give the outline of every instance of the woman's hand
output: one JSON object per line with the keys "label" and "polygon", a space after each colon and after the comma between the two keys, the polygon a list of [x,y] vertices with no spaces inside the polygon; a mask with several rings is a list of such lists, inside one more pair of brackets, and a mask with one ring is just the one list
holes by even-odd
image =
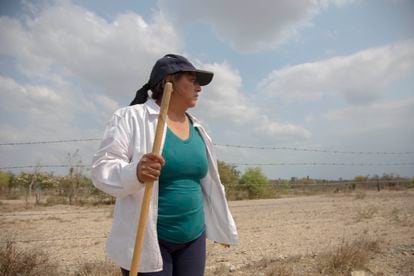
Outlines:
{"label": "woman's hand", "polygon": [[161,155],[150,153],[146,154],[144,154],[140,160],[137,166],[137,177],[140,182],[144,183],[158,180],[162,166],[165,164],[165,161]]}

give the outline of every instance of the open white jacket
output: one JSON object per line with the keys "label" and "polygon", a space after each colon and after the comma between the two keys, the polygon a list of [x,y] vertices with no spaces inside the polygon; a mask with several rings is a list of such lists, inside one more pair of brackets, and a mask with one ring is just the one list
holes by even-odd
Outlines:
{"label": "open white jacket", "polygon": [[[131,106],[122,108],[116,111],[106,127],[103,139],[99,148],[93,159],[91,176],[95,186],[105,192],[116,197],[112,229],[109,235],[106,246],[107,254],[119,266],[129,270],[131,263],[145,184],[139,182],[136,175],[136,167],[143,154],[151,152],[155,135],[156,126],[160,109],[154,100],[150,99],[144,104]],[[199,129],[206,146],[208,154],[208,173],[201,181],[202,186],[206,228],[206,235],[208,239],[225,244],[238,244],[238,236],[236,226],[227,204],[223,186],[220,181],[218,172],[217,161],[212,142],[204,129],[196,118],[192,117],[193,125]],[[148,218],[140,264],[139,272],[153,272],[162,270],[163,265],[157,237],[158,190],[158,182],[155,182]],[[165,130],[162,145],[164,145],[166,131]]]}

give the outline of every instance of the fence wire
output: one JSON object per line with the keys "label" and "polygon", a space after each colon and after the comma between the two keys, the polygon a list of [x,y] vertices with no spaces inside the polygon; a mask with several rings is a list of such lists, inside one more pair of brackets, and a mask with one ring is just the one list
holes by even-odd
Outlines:
{"label": "fence wire", "polygon": [[[352,162],[348,163],[340,162],[288,162],[266,163],[244,163],[228,162],[224,162],[232,166],[249,166],[253,167],[258,166],[364,166],[368,167],[373,166],[414,166],[414,162],[378,163],[356,163]],[[0,170],[27,169],[32,168],[89,168],[91,165],[76,165],[54,164],[48,164],[46,165],[38,164],[36,165],[10,166],[0,167]]]}
{"label": "fence wire", "polygon": [[[322,153],[343,154],[366,155],[401,155],[414,154],[414,151],[354,151],[350,151],[331,149],[325,149],[298,147],[276,146],[266,146],[246,145],[224,144],[219,144],[215,143],[214,145],[217,147],[223,147],[245,149],[271,150],[283,150],[292,151],[315,152]],[[12,142],[4,142],[0,143],[0,146],[20,146],[27,145],[50,144],[65,143],[88,142],[96,142],[102,140],[99,138],[83,138],[79,139],[68,139],[54,140],[34,141]]]}

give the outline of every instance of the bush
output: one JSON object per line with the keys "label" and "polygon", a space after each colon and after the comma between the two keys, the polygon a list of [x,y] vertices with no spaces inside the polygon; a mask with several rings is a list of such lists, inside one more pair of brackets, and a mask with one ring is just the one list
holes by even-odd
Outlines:
{"label": "bush", "polygon": [[7,276],[23,275],[30,276],[57,275],[57,265],[49,261],[49,256],[42,252],[43,251],[35,250],[27,251],[18,249],[13,242],[7,241],[5,245],[1,247],[0,252],[0,275]]}
{"label": "bush", "polygon": [[357,213],[355,219],[358,222],[365,220],[367,220],[373,218],[374,216],[378,211],[378,207],[374,206],[371,205],[357,210]]}
{"label": "bush", "polygon": [[245,185],[245,189],[248,191],[249,197],[250,199],[259,198],[269,197],[269,186],[269,182],[267,178],[263,173],[260,168],[256,167],[258,168],[248,168],[242,176],[240,180],[240,184]]}
{"label": "bush", "polygon": [[355,194],[354,198],[360,200],[365,198],[366,197],[366,193],[363,191],[359,191]]}
{"label": "bush", "polygon": [[6,199],[9,200],[16,200],[20,199],[20,196],[18,194],[14,193],[9,193],[11,194],[7,194]]}
{"label": "bush", "polygon": [[222,161],[218,161],[218,168],[221,182],[225,187],[226,195],[228,200],[233,200],[238,198],[239,188],[238,190],[239,177],[240,173],[236,168],[235,166],[226,163]]}
{"label": "bush", "polygon": [[369,240],[364,238],[360,238],[350,243],[348,242],[343,242],[337,249],[332,252],[329,252],[320,256],[318,262],[318,269],[321,274],[326,275],[349,275],[353,270],[364,269],[368,262],[370,256],[379,251],[379,242],[376,240]]}
{"label": "bush", "polygon": [[61,196],[49,196],[46,200],[46,201],[45,205],[48,206],[59,205],[63,204],[67,204],[68,202],[66,198]]}

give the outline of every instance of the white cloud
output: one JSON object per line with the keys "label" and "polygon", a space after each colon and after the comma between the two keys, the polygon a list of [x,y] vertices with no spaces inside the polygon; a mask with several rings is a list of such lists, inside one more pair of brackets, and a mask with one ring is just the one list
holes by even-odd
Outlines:
{"label": "white cloud", "polygon": [[[131,12],[117,15],[111,23],[95,14],[68,1],[55,1],[50,4],[27,4],[26,13],[14,18],[4,16],[0,16],[0,56],[2,60],[1,66],[5,66],[0,77],[0,113],[1,141],[22,141],[89,138],[100,137],[105,123],[115,109],[119,107],[117,100],[127,105],[137,89],[148,79],[149,71],[156,59],[168,52],[178,52],[181,45],[180,38],[161,13],[155,13],[151,20],[145,20],[139,15]],[[85,161],[89,161],[96,147],[87,142],[74,144],[70,143],[30,147],[29,155],[25,146],[18,147],[2,148],[0,162],[2,166],[42,163],[62,163],[66,153],[79,149]]]}
{"label": "white cloud", "polygon": [[414,97],[395,100],[383,100],[375,103],[369,106],[350,106],[342,109],[330,111],[323,114],[322,117],[332,124],[332,128],[341,133],[345,133],[352,134],[364,132],[370,132],[374,130],[385,130],[387,134],[393,129],[408,130],[412,130],[412,118],[414,118]]}
{"label": "white cloud", "polygon": [[[79,93],[73,92],[69,85],[59,85],[61,86],[20,84],[11,78],[0,75],[0,129],[0,141],[8,142],[36,141],[100,137],[104,123],[115,108],[114,102],[104,96],[96,96],[96,100],[88,100],[84,99],[80,101]],[[0,166],[8,166],[42,164],[61,164],[65,162],[65,155],[79,149],[84,161],[88,164],[96,146],[88,142],[77,144],[70,143],[43,145],[19,146],[10,147],[6,146],[1,148]]]}
{"label": "white cloud", "polygon": [[190,1],[179,0],[173,1],[163,0],[159,0],[159,6],[162,11],[182,28],[194,21],[200,21],[211,25],[221,40],[227,42],[234,48],[244,52],[272,49],[296,35],[304,27],[310,25],[311,19],[323,9],[332,4],[340,6],[353,1],[347,0],[299,0],[293,1],[287,0],[271,1],[273,0],[243,1],[232,0],[222,1],[218,0],[204,1],[200,0]]}
{"label": "white cloud", "polygon": [[267,95],[277,96],[282,99],[291,101],[314,100],[324,96],[335,95],[339,95],[346,99],[350,104],[365,104],[370,103],[381,97],[384,91],[385,86],[392,81],[401,77],[408,73],[412,73],[414,68],[414,41],[409,41],[377,48],[368,49],[348,56],[336,57],[325,60],[291,66],[271,72],[260,84],[260,90],[266,91]]}
{"label": "white cloud", "polygon": [[139,15],[132,13],[119,14],[113,22],[109,22],[93,13],[69,2],[57,2],[52,5],[41,8],[31,17],[20,19],[5,17],[0,17],[0,36],[2,40],[0,47],[0,54],[14,59],[19,70],[31,78],[48,78],[44,76],[58,72],[67,77],[78,79],[87,87],[108,95],[119,96],[133,95],[135,89],[146,81],[155,59],[168,52],[177,52],[182,45],[177,34],[161,13],[156,13],[151,22],[147,22]]}
{"label": "white cloud", "polygon": [[[49,123],[67,122],[70,118],[70,114],[65,107],[66,103],[62,94],[58,95],[55,91],[46,86],[32,85],[21,85],[12,79],[0,75],[0,87],[1,91],[0,98],[0,106],[2,111],[10,114],[10,120],[19,117],[30,126],[39,122],[46,121],[50,119]],[[2,121],[6,120],[2,117]],[[18,116],[13,116],[15,114]]]}
{"label": "white cloud", "polygon": [[227,63],[219,64],[207,64],[202,67],[215,72],[214,80],[205,90],[202,94],[197,111],[202,117],[212,122],[216,125],[226,125],[226,131],[233,133],[235,135],[242,133],[249,133],[249,135],[243,134],[246,139],[254,132],[254,139],[259,139],[262,141],[273,141],[273,143],[287,141],[294,142],[306,140],[311,136],[310,132],[302,126],[286,123],[281,123],[270,117],[262,110],[258,106],[254,98],[248,98],[242,91],[242,81],[237,71],[233,70]]}

